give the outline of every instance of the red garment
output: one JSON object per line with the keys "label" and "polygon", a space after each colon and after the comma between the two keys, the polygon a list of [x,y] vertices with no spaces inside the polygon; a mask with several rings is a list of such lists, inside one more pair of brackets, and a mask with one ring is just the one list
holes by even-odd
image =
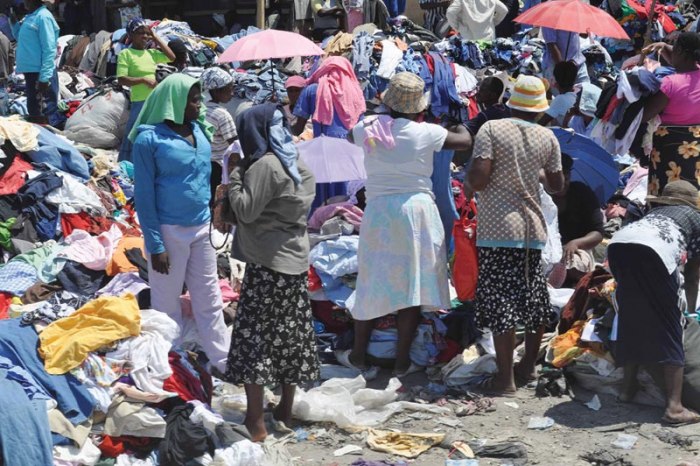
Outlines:
{"label": "red garment", "polygon": [[332,125],[334,114],[337,113],[340,121],[346,129],[352,129],[357,123],[360,117],[366,110],[364,94],[356,77],[351,63],[345,57],[333,56],[325,59],[319,67],[308,80],[308,84],[318,83],[316,95],[316,106],[312,121],[325,125]]}
{"label": "red garment", "polygon": [[16,194],[25,183],[26,172],[32,169],[32,165],[26,161],[19,155],[17,155],[8,169],[0,178],[0,195],[5,195]]}
{"label": "red garment", "polygon": [[622,99],[618,98],[617,95],[613,95],[603,116],[602,120],[605,121],[609,121],[612,116],[613,113],[619,104],[621,103]]}
{"label": "red garment", "polygon": [[128,436],[112,437],[105,435],[102,441],[98,446],[102,453],[102,456],[109,458],[115,458],[124,453],[131,452],[147,455],[157,446],[161,439],[157,439],[148,437],[140,437]]}
{"label": "red garment", "polygon": [[468,110],[468,118],[471,119],[476,117],[479,113],[480,112],[476,98],[475,99],[475,96],[469,99]]}
{"label": "red garment", "polygon": [[[169,352],[169,363],[174,374],[165,380],[163,387],[165,391],[177,393],[181,399],[187,402],[194,400],[198,400],[208,404],[211,404],[211,391],[207,394],[205,389],[206,381],[200,380],[201,376],[200,371],[200,378],[195,377],[181,362],[181,356],[175,352]],[[211,378],[209,375],[209,384],[211,387]]]}
{"label": "red garment", "polygon": [[425,54],[424,57],[429,71],[431,75],[434,75],[434,61],[433,57],[428,54]]}
{"label": "red garment", "polygon": [[318,301],[312,300],[311,303],[313,317],[317,320],[324,324],[327,332],[338,334],[341,334],[352,328],[352,320],[348,315],[345,310],[339,308],[333,303],[329,301]]}
{"label": "red garment", "polygon": [[[674,11],[676,7],[663,5],[664,4],[657,3],[655,8],[656,18],[661,24],[667,34],[676,30],[676,26],[672,19],[666,14],[666,11]],[[647,2],[646,6],[641,4],[635,0],[627,0],[628,5],[632,8],[641,20],[645,20],[648,18],[651,8],[651,2]]]}
{"label": "red garment", "polygon": [[463,302],[473,300],[475,296],[478,278],[478,258],[476,242],[477,228],[477,210],[475,201],[472,199],[463,210],[459,219],[454,222],[453,230],[454,246],[454,254],[455,258],[452,273],[452,280],[460,301]]}
{"label": "red garment", "polygon": [[11,303],[13,296],[11,293],[0,292],[0,320],[9,319],[9,307]]}
{"label": "red garment", "polygon": [[77,214],[61,214],[61,225],[64,236],[65,237],[69,236],[73,230],[78,229],[86,231],[96,236],[109,230],[114,222],[104,217],[100,217],[92,216],[85,212],[81,212]]}
{"label": "red garment", "polygon": [[450,362],[453,358],[462,352],[462,348],[460,344],[446,337],[445,342],[446,347],[438,354],[436,361],[438,363],[446,363]]}
{"label": "red garment", "polygon": [[115,458],[122,454],[126,451],[124,444],[118,437],[113,438],[109,436],[104,436],[103,440],[98,446],[98,447],[102,453],[102,456],[109,458]]}
{"label": "red garment", "polygon": [[320,290],[322,287],[322,282],[320,278],[313,267],[314,266],[310,266],[308,276],[308,291],[312,292]]}

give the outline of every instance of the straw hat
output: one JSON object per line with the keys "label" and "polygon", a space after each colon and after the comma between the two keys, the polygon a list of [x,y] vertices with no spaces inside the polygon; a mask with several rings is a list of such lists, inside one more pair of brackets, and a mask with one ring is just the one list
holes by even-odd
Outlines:
{"label": "straw hat", "polygon": [[521,75],[518,78],[511,92],[511,96],[506,105],[512,109],[527,112],[537,113],[545,111],[550,107],[546,97],[546,89],[542,80],[536,77]]}
{"label": "straw hat", "polygon": [[699,191],[694,185],[687,181],[679,180],[667,184],[663,190],[661,196],[647,195],[647,202],[662,205],[679,205],[688,206],[696,208],[700,208],[700,204]]}
{"label": "straw hat", "polygon": [[397,112],[405,114],[416,114],[422,112],[428,107],[429,103],[424,91],[425,87],[424,81],[418,76],[409,72],[402,72],[395,75],[391,80],[387,90],[382,97],[383,104],[388,107]]}

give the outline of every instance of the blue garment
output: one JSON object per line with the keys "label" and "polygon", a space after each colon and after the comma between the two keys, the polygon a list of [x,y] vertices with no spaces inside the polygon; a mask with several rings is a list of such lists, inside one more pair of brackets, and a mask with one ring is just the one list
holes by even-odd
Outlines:
{"label": "blue garment", "polygon": [[15,365],[6,357],[0,356],[0,371],[2,370],[6,371],[4,378],[14,381],[21,386],[30,400],[51,400],[51,398],[38,383],[31,374],[21,367]]}
{"label": "blue garment", "polygon": [[14,260],[9,262],[0,268],[0,291],[10,293],[17,296],[22,296],[26,290],[38,282],[38,274],[35,268],[31,265],[23,261],[18,261]]}
{"label": "blue garment", "polygon": [[25,16],[21,24],[13,26],[13,34],[17,37],[16,68],[16,73],[39,73],[39,82],[49,82],[55,71],[55,62],[59,32],[59,28],[53,16],[44,5]]}
{"label": "blue garment", "polygon": [[372,68],[372,55],[375,42],[373,37],[363,31],[354,37],[353,42],[352,61],[357,78],[360,80],[368,79]]}
{"label": "blue garment", "polygon": [[26,102],[28,115],[35,118],[43,116],[47,118],[49,124],[59,129],[63,127],[66,121],[66,116],[58,109],[59,92],[59,88],[57,71],[55,69],[49,81],[49,87],[42,97],[38,95],[37,88],[37,83],[39,79],[39,73],[34,73],[28,72],[24,74],[26,85]]}
{"label": "blue garment", "polygon": [[358,256],[359,236],[353,235],[351,236],[342,236],[336,239],[324,241],[320,243],[312,249],[309,255],[309,261],[316,271],[328,274],[334,278],[340,278],[344,276],[354,274],[358,272]]}
{"label": "blue garment", "polygon": [[455,80],[450,63],[439,53],[435,52],[431,52],[428,54],[432,57],[434,65],[433,78],[433,84],[431,96],[431,112],[434,116],[439,118],[450,114],[451,105],[458,107],[462,105],[456,89]]}
{"label": "blue garment", "polygon": [[385,3],[389,13],[390,18],[395,18],[398,16],[403,15],[406,9],[406,0],[386,0]]}
{"label": "blue garment", "polygon": [[5,14],[0,17],[0,32],[4,34],[10,41],[14,41],[13,28],[12,24],[11,24],[9,19]]}
{"label": "blue garment", "polygon": [[164,122],[156,125],[141,125],[138,129],[139,133],[133,144],[132,152],[134,167],[136,208],[144,235],[146,249],[151,255],[164,252],[165,248],[160,231],[160,225],[192,226],[206,224],[210,219],[209,201],[210,203],[211,145],[198,124],[192,123],[193,136],[195,140],[195,146],[172,130]]}
{"label": "blue garment", "polygon": [[16,196],[23,213],[28,214],[40,239],[46,241],[55,237],[58,220],[58,207],[48,203],[43,200],[49,193],[63,185],[63,179],[57,175],[52,171],[45,171],[21,187]]}
{"label": "blue garment", "polygon": [[43,127],[39,127],[38,146],[36,150],[28,151],[27,154],[33,163],[45,163],[55,168],[69,173],[85,181],[90,180],[90,173],[87,161],[77,149],[69,142]]}
{"label": "blue garment", "polygon": [[[294,115],[301,118],[308,119],[312,118],[316,109],[318,83],[314,83],[309,85],[303,89],[293,111]],[[333,120],[330,125],[324,125],[313,120],[313,133],[314,137],[318,137],[322,135],[344,139],[347,138],[349,129],[345,128],[340,119],[338,113],[334,111]]]}
{"label": "blue garment", "polygon": [[[0,321],[0,355],[10,360],[12,364],[25,370],[32,375],[39,388],[57,402],[57,407],[72,424],[76,425],[85,421],[90,417],[96,402],[86,388],[73,376],[69,374],[59,375],[51,375],[47,373],[37,351],[39,344],[37,333],[32,326],[22,326],[19,318]],[[15,464],[11,462],[5,464]]]}
{"label": "blue garment", "polygon": [[351,307],[349,301],[353,298],[354,290],[352,289],[343,282],[341,278],[334,278],[329,274],[316,270],[317,273],[322,283],[324,293],[327,299],[342,308],[347,308]]}
{"label": "blue garment", "polygon": [[[580,41],[577,33],[546,28],[542,28],[542,34],[546,44],[556,43],[560,51],[564,61],[572,61],[579,67],[585,62],[585,58],[580,49]],[[545,51],[543,59],[543,69],[554,68],[554,63],[547,47],[545,47]]]}
{"label": "blue garment", "polygon": [[445,233],[446,245],[451,243],[452,232],[455,220],[459,220],[459,215],[456,208],[452,191],[451,174],[451,162],[455,152],[451,150],[442,150],[434,154],[433,161],[433,172],[431,179],[436,202]]}
{"label": "blue garment", "polygon": [[298,153],[291,133],[286,125],[286,119],[281,110],[277,110],[274,114],[270,127],[270,146],[273,152],[282,163],[286,170],[297,186],[301,184],[301,176],[297,165]]}
{"label": "blue garment", "polygon": [[281,106],[271,103],[255,106],[245,111],[237,118],[236,123],[242,151],[248,159],[257,160],[271,151],[279,159],[288,175],[293,179],[296,185],[301,184],[301,177],[297,165],[298,153]]}
{"label": "blue garment", "polygon": [[131,102],[128,120],[127,120],[125,136],[120,147],[118,159],[119,162],[126,161],[132,162],[132,154],[131,154],[133,145],[126,135],[130,134],[141,110],[146,102],[144,100],[139,102]]}
{"label": "blue garment", "polygon": [[3,464],[17,466],[26,466],[53,465],[52,442],[47,412],[46,402],[42,400],[31,401],[20,384],[8,378],[6,370],[0,368],[0,417],[3,421],[3,425],[0,431],[0,453]]}

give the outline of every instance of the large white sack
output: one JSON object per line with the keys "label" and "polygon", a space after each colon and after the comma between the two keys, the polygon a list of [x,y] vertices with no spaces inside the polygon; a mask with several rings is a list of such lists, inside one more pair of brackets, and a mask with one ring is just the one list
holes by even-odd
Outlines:
{"label": "large white sack", "polygon": [[63,134],[72,141],[85,144],[95,148],[106,149],[113,149],[119,146],[124,133],[129,111],[128,106],[128,100],[124,93],[110,89],[96,94],[85,100],[72,116],[67,120]]}

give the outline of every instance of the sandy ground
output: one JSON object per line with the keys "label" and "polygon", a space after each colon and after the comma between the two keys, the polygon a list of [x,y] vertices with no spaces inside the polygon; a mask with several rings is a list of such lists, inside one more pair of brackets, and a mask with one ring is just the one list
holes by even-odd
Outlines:
{"label": "sandy ground", "polygon": [[[440,423],[441,416],[420,414],[416,420],[407,413],[399,413],[380,428],[417,433],[446,433],[449,439],[468,441],[480,439],[488,444],[506,441],[519,441],[527,448],[528,460],[498,459],[478,457],[479,465],[506,465],[531,464],[559,466],[596,464],[582,459],[581,455],[604,449],[627,462],[608,463],[653,466],[677,465],[684,461],[700,463],[697,447],[700,443],[700,425],[672,428],[663,427],[659,422],[662,409],[619,403],[613,396],[599,396],[602,406],[599,411],[594,411],[585,405],[594,395],[590,392],[576,389],[574,398],[567,396],[559,398],[537,398],[533,389],[521,389],[516,397],[495,399],[495,411],[464,417],[448,416],[448,423],[458,421],[454,427]],[[358,458],[397,461],[403,458],[373,451],[366,444],[363,434],[349,434],[330,424],[296,423],[293,428],[302,428],[312,435],[311,439],[297,442],[293,440],[285,445],[294,460],[293,464],[313,466],[350,465]],[[407,460],[409,464],[417,466],[444,465],[450,451],[441,447],[434,447],[414,460]],[[555,422],[554,426],[542,431],[527,429],[530,417],[550,416]],[[629,434],[637,437],[636,445],[630,450],[615,449],[611,444],[621,434]],[[334,456],[333,451],[349,444],[364,447],[361,455]],[[409,376],[404,382],[404,386],[427,385],[428,381],[423,373]],[[388,377],[388,370],[370,384],[370,388],[385,388]],[[312,436],[321,429],[325,429],[327,433],[317,438]]]}

